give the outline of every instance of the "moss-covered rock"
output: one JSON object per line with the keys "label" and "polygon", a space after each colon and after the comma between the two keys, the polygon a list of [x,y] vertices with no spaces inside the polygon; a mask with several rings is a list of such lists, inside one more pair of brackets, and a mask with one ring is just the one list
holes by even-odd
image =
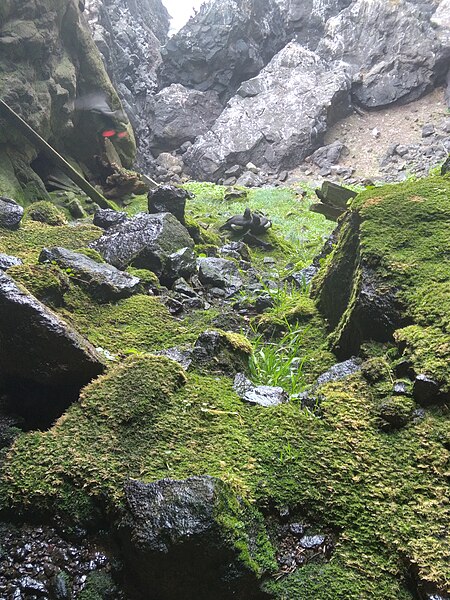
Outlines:
{"label": "moss-covered rock", "polygon": [[32,204],[26,211],[26,218],[53,226],[67,225],[67,221],[63,213],[52,203],[48,201],[41,201]]}
{"label": "moss-covered rock", "polygon": [[433,176],[423,180],[381,187],[363,192],[354,201],[350,212],[342,222],[334,250],[326,259],[326,266],[313,282],[313,294],[333,329],[331,339],[334,349],[343,357],[357,353],[363,341],[369,339],[385,342],[395,338],[416,372],[437,377],[444,393],[448,391],[449,371],[445,366],[450,356],[447,340],[450,333],[450,266],[448,261],[450,214],[450,178]]}

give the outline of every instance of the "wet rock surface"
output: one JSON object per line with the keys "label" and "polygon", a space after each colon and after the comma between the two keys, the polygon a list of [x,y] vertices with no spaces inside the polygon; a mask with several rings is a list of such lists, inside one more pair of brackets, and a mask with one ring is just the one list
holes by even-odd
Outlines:
{"label": "wet rock surface", "polygon": [[140,213],[131,219],[107,230],[101,238],[91,245],[99,252],[107,262],[120,269],[125,269],[128,265],[153,271],[164,282],[165,276],[172,270],[170,255],[184,248],[193,248],[194,243],[187,231],[171,213],[164,213],[152,214]]}
{"label": "wet rock surface", "polygon": [[231,260],[211,257],[213,258],[198,258],[199,278],[202,284],[220,288],[232,293],[242,287],[243,281],[235,262]]}
{"label": "wet rock surface", "polygon": [[16,229],[19,225],[23,215],[24,211],[23,207],[19,205],[16,201],[10,198],[4,196],[0,196],[0,227],[3,227],[7,229]]}
{"label": "wet rock surface", "polygon": [[22,260],[20,258],[0,253],[0,270],[7,270],[8,268],[22,264]]}
{"label": "wet rock surface", "polygon": [[[251,161],[257,165],[275,169],[290,168],[310,154],[331,122],[348,111],[350,82],[344,70],[337,68],[331,73],[317,54],[307,50],[295,42],[291,42],[268,64],[258,76],[243,83],[235,96],[207,134],[199,138],[184,156],[184,161],[192,175],[201,179],[214,180],[222,176],[226,169],[239,162],[246,164]],[[285,114],[292,114],[292,118],[286,119]],[[302,106],[308,107],[307,111],[300,110]]]}
{"label": "wet rock surface", "polygon": [[[78,597],[86,586],[90,576],[101,574],[106,577],[111,571],[111,561],[107,556],[96,544],[85,539],[70,542],[63,538],[55,529],[45,526],[36,526],[28,525],[16,526],[9,523],[0,523],[0,596],[6,600],[33,600],[39,598],[57,600],[68,600]],[[118,600],[124,597],[110,582],[112,594],[107,596],[110,600]]]}
{"label": "wet rock surface", "polygon": [[92,259],[82,254],[71,251],[58,247],[44,248],[39,257],[39,262],[43,263],[48,262],[55,263],[63,269],[69,270],[72,278],[88,290],[94,298],[101,302],[106,302],[112,300],[129,297],[139,291],[140,279],[119,270],[111,265],[104,263],[99,263]]}
{"label": "wet rock surface", "polygon": [[192,197],[191,193],[184,189],[168,185],[162,185],[149,192],[148,197],[148,210],[150,214],[164,213],[168,212],[174,215],[181,224],[185,225],[185,212],[186,200]]}
{"label": "wet rock surface", "polygon": [[235,377],[233,387],[236,392],[242,400],[250,404],[257,405],[264,407],[272,407],[289,401],[289,395],[280,387],[274,386],[255,385],[242,373],[238,373]]}
{"label": "wet rock surface", "polygon": [[127,220],[128,216],[125,212],[122,212],[111,209],[99,209],[95,212],[93,220],[93,224],[104,229],[108,229],[123,222]]}
{"label": "wet rock surface", "polygon": [[[225,600],[231,597],[241,600],[265,598],[259,590],[257,581],[241,562],[236,560],[237,556],[230,538],[216,518],[218,505],[227,513],[225,502],[232,497],[229,487],[218,479],[208,476],[201,476],[179,481],[166,479],[149,484],[133,481],[127,483],[125,489],[127,509],[119,525],[126,565],[141,589],[145,589],[163,600],[177,597],[181,588],[185,600],[207,600],[212,597]],[[177,566],[175,578],[173,572],[174,560]]]}

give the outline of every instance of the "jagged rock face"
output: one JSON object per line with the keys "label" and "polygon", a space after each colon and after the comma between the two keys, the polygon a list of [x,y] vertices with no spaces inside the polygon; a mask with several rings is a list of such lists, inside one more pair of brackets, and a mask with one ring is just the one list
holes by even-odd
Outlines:
{"label": "jagged rock face", "polygon": [[332,73],[319,56],[296,43],[292,42],[285,47],[258,76],[242,84],[238,92],[218,119],[210,132],[199,138],[183,157],[193,176],[201,179],[216,180],[232,165],[251,162],[260,168],[278,169],[291,167],[299,163],[320,144],[321,137],[329,124],[348,111],[350,82],[344,70],[336,68]]}
{"label": "jagged rock face", "polygon": [[297,41],[311,49],[315,49],[323,34],[326,22],[332,16],[339,14],[339,12],[350,5],[353,0],[276,0],[282,10],[288,33],[295,32],[297,37]]}
{"label": "jagged rock face", "polygon": [[[90,111],[74,112],[74,98],[94,91],[102,93],[114,111],[121,108],[120,100],[112,86],[79,6],[78,0],[37,0],[33,2],[18,0],[14,2],[3,2],[0,11],[0,96],[34,128],[59,150],[81,164],[85,163],[95,172],[94,154],[101,154],[103,142],[99,129],[100,125],[99,116]],[[0,193],[10,194],[17,199],[27,200],[45,196],[42,183],[30,166],[32,162],[38,155],[38,151],[21,137],[12,126],[0,120],[0,137],[2,144],[0,155]],[[134,139],[130,130],[130,136],[114,142],[120,157],[126,166],[131,166],[135,151]]]}
{"label": "jagged rock face", "polygon": [[400,100],[404,102],[416,99],[432,88],[436,80],[443,75],[443,63],[448,59],[450,47],[442,44],[424,13],[408,1],[388,2],[381,0],[356,0],[351,6],[329,20],[326,27],[325,36],[316,50],[324,59],[340,65],[344,64],[354,79],[353,94],[358,103],[367,108],[385,106]]}
{"label": "jagged rock face", "polygon": [[198,13],[179,33],[172,37],[163,49],[163,64],[160,75],[161,88],[176,82],[203,91],[212,90],[217,92],[225,102],[230,98],[241,82],[256,75],[285,44],[287,37],[280,8],[274,0],[214,0],[203,5]]}
{"label": "jagged rock face", "polygon": [[151,135],[150,120],[150,111],[153,105],[152,95],[157,89],[156,71],[161,61],[160,46],[166,42],[169,29],[169,15],[161,0],[89,0],[87,6],[89,21],[96,43],[103,56],[108,73],[114,83],[135,131],[138,145],[137,166],[145,170],[151,159],[148,143]]}
{"label": "jagged rock face", "polygon": [[216,92],[212,91],[202,92],[198,90],[189,89],[179,84],[172,84],[159,92],[154,98],[154,106],[152,111],[151,134],[150,147],[155,154],[175,150],[188,141],[193,142],[196,137],[205,133],[210,129],[217,117],[221,114],[223,107]]}

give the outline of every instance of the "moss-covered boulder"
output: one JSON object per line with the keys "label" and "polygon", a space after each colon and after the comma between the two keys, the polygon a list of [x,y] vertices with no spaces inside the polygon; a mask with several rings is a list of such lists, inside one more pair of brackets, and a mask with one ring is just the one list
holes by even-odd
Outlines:
{"label": "moss-covered boulder", "polygon": [[32,204],[26,211],[26,218],[53,226],[67,225],[67,221],[63,213],[50,201],[40,201]]}
{"label": "moss-covered boulder", "polygon": [[142,599],[154,596],[163,600],[171,600],[179,595],[181,589],[185,600],[229,599],[252,600],[265,598],[259,588],[258,580],[273,560],[273,553],[261,517],[255,509],[234,494],[230,487],[218,479],[207,476],[199,476],[180,481],[165,479],[148,484],[137,481],[129,481],[125,487],[126,509],[120,523],[119,532],[123,545],[124,558],[128,569],[134,575],[129,579],[137,582],[138,591],[137,596]]}
{"label": "moss-covered boulder", "polygon": [[325,266],[313,282],[313,297],[330,323],[332,346],[339,356],[346,357],[357,354],[364,339],[385,342],[395,340],[404,359],[408,360],[414,373],[427,376],[436,381],[437,393],[445,398],[449,391],[450,282],[449,245],[450,209],[450,178],[436,177],[368,190],[358,196],[340,226],[334,250],[327,258]]}

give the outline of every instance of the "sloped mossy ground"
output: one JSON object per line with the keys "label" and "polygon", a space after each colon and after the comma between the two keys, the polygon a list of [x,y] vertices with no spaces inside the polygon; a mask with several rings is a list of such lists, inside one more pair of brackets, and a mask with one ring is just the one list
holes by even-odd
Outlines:
{"label": "sloped mossy ground", "polygon": [[[142,353],[127,358],[84,389],[81,398],[49,431],[21,434],[7,455],[0,490],[0,504],[7,509],[48,513],[59,511],[88,523],[100,508],[107,511],[122,503],[124,479],[131,477],[150,482],[165,477],[180,478],[207,473],[229,482],[241,494],[264,510],[288,505],[296,512],[336,531],[338,542],[330,563],[312,562],[284,578],[268,580],[265,587],[279,600],[339,600],[344,599],[411,600],[415,597],[409,586],[416,575],[444,592],[450,589],[449,502],[450,423],[445,406],[428,409],[423,417],[411,420],[406,427],[386,433],[379,428],[378,402],[388,387],[396,356],[392,345],[366,345],[363,350],[365,360],[382,360],[387,374],[372,385],[361,374],[322,387],[321,417],[300,408],[296,401],[268,409],[245,405],[237,397],[228,378],[190,373],[186,375],[174,362]],[[450,197],[450,180],[438,178],[368,191],[357,199],[357,207],[364,211],[361,245],[385,260],[387,277],[394,276],[409,305],[423,344],[416,343],[417,360],[433,361],[435,344],[443,346],[440,369],[445,370],[450,308],[446,291],[450,280],[448,238],[444,236]],[[131,348],[144,353],[191,333],[167,315],[149,316],[157,300],[142,295],[115,305],[89,306],[89,298],[72,291],[65,311],[95,343],[123,355]],[[316,321],[314,329],[318,345],[325,340],[325,328]],[[37,256],[31,245],[22,240],[24,254]],[[19,254],[2,239],[0,249]],[[427,227],[420,225],[423,213],[431,215]],[[410,199],[413,192],[424,199],[419,203]],[[423,337],[433,327],[434,337]],[[215,205],[212,200],[207,209],[213,213]],[[433,299],[441,289],[440,301]]]}

